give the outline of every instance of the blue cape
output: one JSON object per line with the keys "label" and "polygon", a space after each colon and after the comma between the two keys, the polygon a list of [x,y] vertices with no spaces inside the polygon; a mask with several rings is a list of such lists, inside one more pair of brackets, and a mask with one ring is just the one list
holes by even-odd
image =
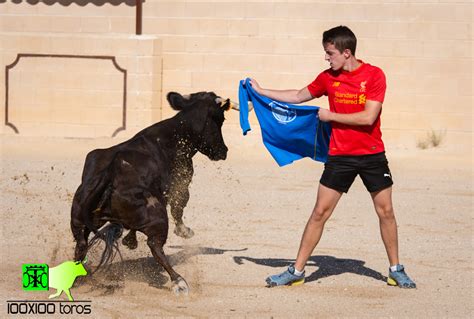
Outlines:
{"label": "blue cape", "polygon": [[329,147],[329,140],[331,132],[331,127],[329,123],[320,121],[318,115],[319,107],[315,106],[294,105],[282,102],[274,101],[264,96],[258,94],[252,87],[248,79],[240,81],[239,92],[240,116],[240,125],[245,136],[251,128],[248,119],[248,102],[251,101],[261,128],[263,141],[264,144],[279,166],[284,166],[304,157],[308,157],[324,163],[327,159]]}

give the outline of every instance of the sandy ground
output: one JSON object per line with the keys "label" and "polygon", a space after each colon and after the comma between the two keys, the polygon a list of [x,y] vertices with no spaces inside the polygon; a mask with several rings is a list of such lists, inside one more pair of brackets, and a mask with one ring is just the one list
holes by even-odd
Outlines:
{"label": "sandy ground", "polygon": [[[153,261],[143,236],[139,236],[139,247],[132,252],[121,245],[123,260],[116,259],[109,272],[77,281],[71,291],[76,300],[91,300],[93,317],[108,318],[135,317],[297,317],[328,318],[332,317],[473,318],[472,223],[473,219],[472,156],[470,149],[459,155],[446,149],[411,150],[386,147],[395,182],[394,201],[399,228],[401,262],[419,286],[415,291],[386,286],[387,260],[370,198],[359,178],[343,198],[327,225],[322,239],[307,266],[307,283],[296,287],[266,288],[264,280],[268,275],[282,271],[295,257],[302,231],[314,203],[316,188],[324,165],[305,159],[280,169],[262,146],[258,132],[254,130],[243,138],[236,126],[229,125],[223,130],[229,150],[227,161],[211,162],[202,155],[195,156],[195,174],[191,188],[191,198],[185,212],[185,221],[197,234],[191,239],[182,239],[171,232],[165,250],[175,268],[190,284],[189,296],[175,296],[170,290],[169,276]],[[73,139],[3,136],[1,140],[1,173],[0,184],[1,240],[0,317],[6,316],[6,300],[46,300],[49,292],[26,292],[21,289],[21,264],[45,262],[52,267],[72,258],[74,244],[69,227],[71,200],[79,183],[85,154],[92,149],[117,144],[121,139]]]}

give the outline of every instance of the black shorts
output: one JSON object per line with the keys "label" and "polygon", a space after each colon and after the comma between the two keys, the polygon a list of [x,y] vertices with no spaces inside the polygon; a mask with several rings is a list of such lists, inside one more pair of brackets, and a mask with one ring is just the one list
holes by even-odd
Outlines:
{"label": "black shorts", "polygon": [[355,178],[359,174],[365,186],[369,192],[375,192],[390,187],[393,183],[391,173],[389,169],[387,160],[384,152],[375,154],[355,156],[329,156],[323,173],[320,180],[321,184],[327,187],[338,191],[347,193]]}

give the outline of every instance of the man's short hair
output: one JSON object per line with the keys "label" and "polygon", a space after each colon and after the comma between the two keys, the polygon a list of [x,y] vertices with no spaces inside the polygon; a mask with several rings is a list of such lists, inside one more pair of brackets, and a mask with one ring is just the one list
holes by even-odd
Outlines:
{"label": "man's short hair", "polygon": [[357,40],[355,35],[348,27],[344,26],[339,26],[328,30],[323,33],[323,45],[327,43],[333,44],[337,50],[338,49],[341,53],[346,49],[349,49],[354,56],[355,56]]}

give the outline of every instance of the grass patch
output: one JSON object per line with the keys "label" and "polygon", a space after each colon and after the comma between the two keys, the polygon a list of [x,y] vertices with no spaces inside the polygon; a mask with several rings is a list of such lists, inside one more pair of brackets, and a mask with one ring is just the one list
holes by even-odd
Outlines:
{"label": "grass patch", "polygon": [[426,149],[431,147],[435,148],[439,146],[440,146],[446,135],[446,130],[440,131],[431,130],[431,131],[427,133],[426,137],[417,141],[417,147],[421,149]]}

